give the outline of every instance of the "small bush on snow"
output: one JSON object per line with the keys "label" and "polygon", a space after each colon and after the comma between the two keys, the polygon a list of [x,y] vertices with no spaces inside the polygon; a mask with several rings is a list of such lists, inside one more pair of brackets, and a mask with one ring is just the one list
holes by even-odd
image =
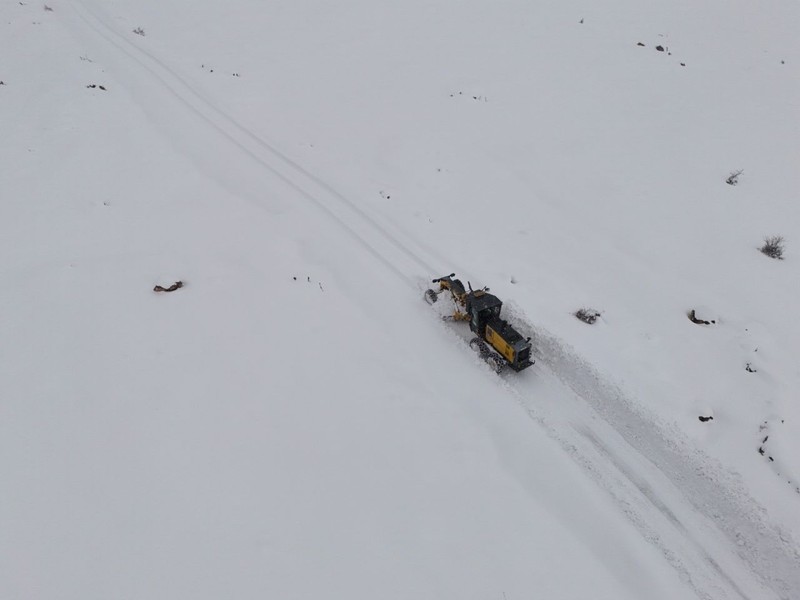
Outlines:
{"label": "small bush on snow", "polygon": [[738,184],[738,178],[743,172],[743,170],[739,170],[731,173],[726,180],[726,183],[730,185],[734,186]]}
{"label": "small bush on snow", "polygon": [[775,259],[783,259],[784,245],[784,238],[781,236],[771,236],[764,239],[764,243],[760,250],[763,254]]}

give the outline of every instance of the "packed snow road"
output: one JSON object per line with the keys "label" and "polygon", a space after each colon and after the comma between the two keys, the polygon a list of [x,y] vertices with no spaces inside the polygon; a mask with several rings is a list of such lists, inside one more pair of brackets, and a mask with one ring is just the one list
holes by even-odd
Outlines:
{"label": "packed snow road", "polygon": [[[794,541],[771,522],[736,479],[666,424],[656,421],[614,385],[522,311],[507,304],[513,322],[533,337],[537,365],[520,374],[507,373],[496,381],[497,396],[486,402],[517,402],[608,497],[699,597],[705,600],[778,598],[788,600],[800,592],[800,555]],[[420,316],[438,327],[436,314],[425,314],[418,283],[420,277],[434,277],[459,268],[459,260],[377,217],[281,151],[275,145],[248,130],[193,87],[166,61],[147,49],[146,43],[123,33],[98,2],[72,1],[62,13],[74,35],[83,41],[125,87],[143,111],[184,152],[203,169],[218,177],[227,186],[238,185],[237,194],[268,211],[281,212],[280,202],[266,203],[258,195],[259,182],[280,180],[288,193],[306,199],[309,209],[323,216],[373,258],[377,268],[389,270],[404,283],[409,302],[420,301]],[[515,456],[514,448],[497,439],[498,448],[506,448],[504,459],[523,487],[534,490],[539,484],[537,473],[530,470],[524,456]],[[484,368],[463,345],[453,345],[464,354],[464,368]],[[238,160],[219,162],[219,155],[238,156]],[[452,335],[448,325],[442,325],[442,335]],[[565,518],[577,518],[577,514],[566,512]],[[485,368],[487,378],[495,377]]]}

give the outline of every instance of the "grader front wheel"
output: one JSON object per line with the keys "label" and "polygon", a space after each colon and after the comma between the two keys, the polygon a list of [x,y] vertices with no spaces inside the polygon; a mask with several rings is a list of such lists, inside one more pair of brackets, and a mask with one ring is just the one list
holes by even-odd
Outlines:
{"label": "grader front wheel", "polygon": [[424,297],[426,301],[427,302],[432,305],[432,304],[436,303],[438,299],[438,295],[435,291],[431,289],[427,289],[425,292]]}

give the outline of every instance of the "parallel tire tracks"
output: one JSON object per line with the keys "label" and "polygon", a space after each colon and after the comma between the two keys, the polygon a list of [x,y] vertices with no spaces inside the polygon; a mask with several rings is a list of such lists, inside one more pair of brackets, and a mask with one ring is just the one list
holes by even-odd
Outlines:
{"label": "parallel tire tracks", "polygon": [[299,194],[332,220],[377,260],[410,286],[414,286],[413,274],[437,272],[432,266],[402,243],[384,226],[379,223],[355,203],[272,145],[243,126],[195,90],[175,71],[146,50],[136,45],[109,25],[96,9],[88,9],[85,3],[77,1],[70,4],[80,21],[111,46],[151,76],[178,103],[282,182]]}

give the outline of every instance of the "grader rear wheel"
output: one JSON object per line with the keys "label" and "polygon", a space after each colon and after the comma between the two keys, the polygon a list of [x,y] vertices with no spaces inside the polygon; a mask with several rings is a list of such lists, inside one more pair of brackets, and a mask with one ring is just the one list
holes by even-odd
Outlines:
{"label": "grader rear wheel", "polygon": [[505,365],[503,359],[498,356],[494,354],[490,354],[484,358],[485,360],[490,367],[495,373],[499,374],[503,369]]}
{"label": "grader rear wheel", "polygon": [[486,344],[483,340],[478,337],[475,337],[470,340],[469,344],[471,349],[479,354],[484,359],[490,354],[489,350]]}

